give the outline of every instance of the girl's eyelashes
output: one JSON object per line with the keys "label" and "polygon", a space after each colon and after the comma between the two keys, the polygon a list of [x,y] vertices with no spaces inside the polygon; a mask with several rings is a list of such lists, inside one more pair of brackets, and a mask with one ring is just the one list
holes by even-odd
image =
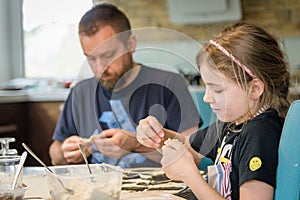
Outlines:
{"label": "girl's eyelashes", "polygon": [[215,89],[214,92],[215,93],[219,94],[220,93],[224,91],[224,89]]}
{"label": "girl's eyelashes", "polygon": [[218,94],[223,92],[224,90],[224,88],[214,87],[212,87],[208,89],[214,93]]}

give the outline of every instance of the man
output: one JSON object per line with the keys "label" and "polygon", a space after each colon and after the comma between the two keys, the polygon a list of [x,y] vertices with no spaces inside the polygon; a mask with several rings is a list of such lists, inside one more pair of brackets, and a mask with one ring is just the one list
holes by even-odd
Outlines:
{"label": "man", "polygon": [[[79,142],[84,144],[91,163],[107,163],[124,167],[159,166],[156,152],[151,152],[137,141],[135,135],[135,128],[140,120],[151,114],[157,118],[167,128],[185,134],[190,134],[196,131],[202,123],[184,80],[181,75],[148,67],[134,62],[132,56],[136,47],[136,37],[132,35],[129,20],[118,8],[113,5],[105,3],[96,5],[83,16],[79,24],[79,33],[81,46],[95,77],[80,82],[73,87],[65,103],[64,108],[57,124],[49,151],[53,165],[65,164],[82,163],[83,159],[78,147]],[[184,118],[185,122],[180,121]]]}

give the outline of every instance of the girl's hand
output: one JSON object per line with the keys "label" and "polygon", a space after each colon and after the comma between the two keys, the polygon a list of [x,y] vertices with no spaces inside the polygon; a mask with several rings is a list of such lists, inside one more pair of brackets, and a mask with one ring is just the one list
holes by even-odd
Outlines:
{"label": "girl's hand", "polygon": [[156,118],[152,116],[148,116],[147,118],[140,120],[139,124],[136,129],[137,133],[136,132],[137,139],[140,143],[147,147],[153,148],[157,148],[160,146],[160,142],[163,140],[164,136],[163,126],[162,126]]}
{"label": "girl's hand", "polygon": [[163,157],[161,161],[162,167],[167,176],[171,179],[178,180],[180,180],[184,182],[189,179],[193,178],[195,173],[199,173],[199,171],[194,161],[194,159],[192,155],[188,150],[186,146],[181,142],[179,140],[175,139],[176,140],[170,140],[166,141],[164,146],[162,147]]}

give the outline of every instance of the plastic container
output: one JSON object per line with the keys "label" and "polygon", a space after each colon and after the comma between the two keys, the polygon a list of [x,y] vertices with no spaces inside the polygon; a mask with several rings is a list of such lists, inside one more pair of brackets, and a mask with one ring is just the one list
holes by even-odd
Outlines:
{"label": "plastic container", "polygon": [[[90,174],[86,165],[69,165],[63,166],[51,167],[51,170],[53,170],[54,174],[46,170],[48,180],[49,192],[52,199],[59,200],[66,200],[70,199],[75,200],[92,200],[96,199],[107,200],[119,200],[121,191],[122,183],[122,176],[123,170],[119,167],[114,166],[106,164],[90,164],[92,174]],[[63,187],[73,190],[73,194],[66,191]]]}
{"label": "plastic container", "polygon": [[0,188],[0,200],[23,200],[24,198],[25,192],[27,188],[28,187],[24,184],[23,183],[20,187],[13,189],[4,189]]}
{"label": "plastic container", "polygon": [[[20,160],[20,156],[0,156],[0,189],[2,190],[11,189],[13,184],[14,179]],[[22,170],[21,173],[19,176],[18,182],[17,183],[17,187],[21,187],[22,185]]]}

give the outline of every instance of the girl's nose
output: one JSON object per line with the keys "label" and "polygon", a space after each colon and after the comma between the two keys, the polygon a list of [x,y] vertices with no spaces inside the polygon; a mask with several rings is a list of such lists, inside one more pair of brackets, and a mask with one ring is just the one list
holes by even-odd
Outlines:
{"label": "girl's nose", "polygon": [[206,88],[205,93],[203,97],[203,101],[207,103],[212,103],[213,101],[213,100],[210,93],[208,89],[207,90]]}

